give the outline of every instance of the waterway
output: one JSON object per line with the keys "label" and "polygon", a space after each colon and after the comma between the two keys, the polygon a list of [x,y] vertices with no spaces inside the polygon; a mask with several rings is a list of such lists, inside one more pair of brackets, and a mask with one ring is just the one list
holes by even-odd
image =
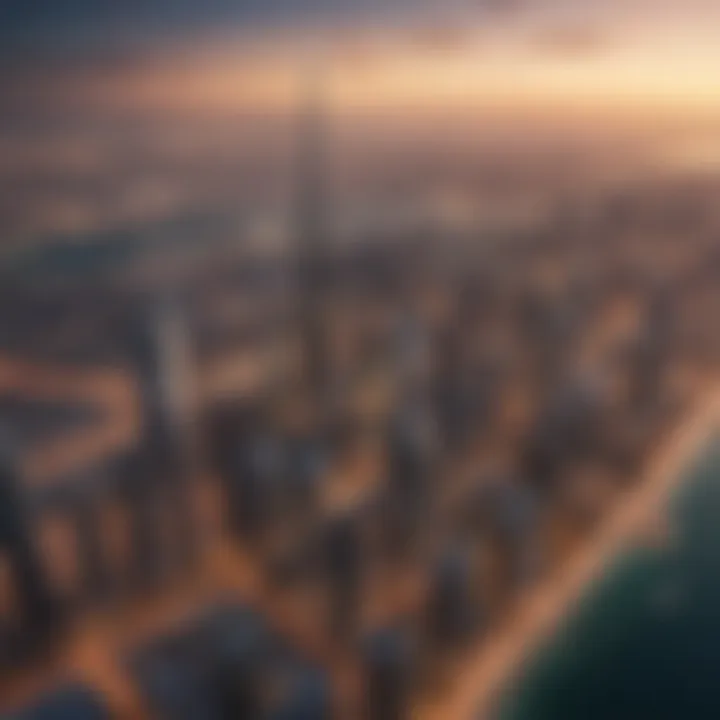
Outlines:
{"label": "waterway", "polygon": [[608,571],[588,587],[583,598],[564,620],[551,640],[529,659],[503,695],[496,716],[502,720],[635,720],[673,718],[720,718],[720,439],[716,435],[684,471],[686,475],[668,502],[669,537],[662,542],[639,543],[612,562]]}

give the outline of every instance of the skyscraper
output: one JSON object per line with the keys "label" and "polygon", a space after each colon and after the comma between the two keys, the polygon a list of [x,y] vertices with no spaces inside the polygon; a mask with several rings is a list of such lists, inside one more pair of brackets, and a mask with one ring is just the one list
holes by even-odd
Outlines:
{"label": "skyscraper", "polygon": [[185,461],[195,460],[188,454],[196,449],[195,435],[196,427],[196,403],[192,362],[188,329],[184,316],[178,303],[166,298],[145,317],[136,349],[136,363],[142,397],[142,421],[146,435],[150,441],[169,455],[179,452]]}
{"label": "skyscraper", "polygon": [[323,136],[325,132],[323,122],[323,100],[321,71],[315,65],[308,71],[298,120],[297,141],[297,175],[296,224],[297,242],[296,253],[302,357],[304,378],[316,401],[324,395],[327,383],[327,337],[324,317],[327,285],[327,249],[325,219]]}
{"label": "skyscraper", "polygon": [[[134,534],[138,540],[137,557],[139,565],[146,566],[146,573],[154,574],[166,567],[187,566],[197,551],[197,524],[193,513],[192,484],[200,466],[196,416],[197,411],[189,337],[185,321],[179,305],[166,299],[143,318],[136,339],[133,358],[140,388],[141,414],[141,432],[140,463],[133,473],[138,477],[129,479],[129,497],[136,528]],[[159,529],[163,522],[169,531],[164,534]],[[160,542],[163,535],[171,540],[167,543]],[[149,562],[155,556],[156,562]]]}
{"label": "skyscraper", "polygon": [[32,648],[43,643],[52,631],[58,618],[58,608],[47,581],[38,552],[33,539],[33,527],[23,496],[21,478],[10,448],[0,448],[0,547],[8,556],[15,593],[19,602],[21,618],[21,636]]}

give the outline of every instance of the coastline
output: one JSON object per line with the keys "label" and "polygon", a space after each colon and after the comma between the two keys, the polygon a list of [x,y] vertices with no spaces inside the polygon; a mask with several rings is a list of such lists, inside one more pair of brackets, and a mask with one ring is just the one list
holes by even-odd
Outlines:
{"label": "coastline", "polygon": [[708,442],[720,420],[720,388],[716,387],[704,396],[670,434],[644,471],[642,480],[623,497],[607,518],[559,571],[541,582],[514,610],[512,621],[491,634],[474,656],[466,659],[454,681],[450,699],[440,705],[425,708],[416,716],[424,720],[491,718],[499,694],[528,658],[551,636],[568,611],[582,596],[588,584],[599,577],[607,566],[637,534],[644,521],[654,514],[660,514],[670,494],[685,478],[683,470],[704,444]]}

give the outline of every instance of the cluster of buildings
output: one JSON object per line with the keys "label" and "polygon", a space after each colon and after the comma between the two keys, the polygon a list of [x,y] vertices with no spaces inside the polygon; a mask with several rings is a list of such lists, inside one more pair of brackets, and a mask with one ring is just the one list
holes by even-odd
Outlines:
{"label": "cluster of buildings", "polygon": [[[511,618],[516,601],[572,551],[640,473],[649,456],[717,370],[720,346],[709,325],[719,304],[720,261],[711,217],[684,238],[673,224],[652,225],[660,199],[641,190],[590,205],[581,216],[558,216],[533,233],[444,243],[437,237],[399,237],[333,254],[320,242],[319,198],[305,197],[299,283],[283,311],[243,341],[261,380],[239,392],[209,393],[200,337],[229,352],[203,315],[204,276],[190,297],[190,311],[179,301],[146,302],[139,319],[112,302],[110,315],[125,325],[103,328],[133,385],[134,433],[121,447],[48,485],[34,486],[25,475],[10,420],[5,420],[0,462],[0,707],[16,719],[159,717],[165,720],[324,720],[328,718],[383,720],[440,716],[459,662],[472,662],[487,633]],[[243,303],[263,318],[269,295],[250,281]]]}

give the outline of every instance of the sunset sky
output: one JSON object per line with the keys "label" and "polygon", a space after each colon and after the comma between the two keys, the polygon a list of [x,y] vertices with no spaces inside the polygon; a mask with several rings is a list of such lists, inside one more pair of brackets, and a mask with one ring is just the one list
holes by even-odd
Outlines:
{"label": "sunset sky", "polygon": [[429,0],[372,0],[361,3],[348,0],[210,0],[201,4],[184,0],[155,0],[118,3],[107,0],[86,0],[21,2],[13,0],[0,5],[0,29],[10,98],[21,102],[42,99],[83,107],[217,113],[238,109],[282,110],[295,100],[299,76],[311,53],[322,65],[328,88],[338,108],[353,111],[381,107],[465,107],[613,109],[702,115],[720,110],[720,4],[712,0],[485,0],[433,2]]}
{"label": "sunset sky", "polygon": [[189,208],[264,208],[280,196],[292,154],[293,124],[311,81],[321,81],[334,160],[352,201],[362,205],[394,183],[410,197],[419,175],[412,163],[427,163],[432,170],[421,175],[427,185],[463,184],[445,177],[436,164],[442,163],[450,176],[487,166],[490,151],[510,162],[519,153],[529,176],[527,152],[553,146],[559,155],[585,147],[575,165],[587,176],[598,177],[598,161],[615,170],[650,152],[676,163],[717,167],[720,159],[720,4],[717,0],[233,0],[0,0],[0,181],[11,190],[0,199],[0,230],[8,246],[63,232],[87,232],[172,216]]}

